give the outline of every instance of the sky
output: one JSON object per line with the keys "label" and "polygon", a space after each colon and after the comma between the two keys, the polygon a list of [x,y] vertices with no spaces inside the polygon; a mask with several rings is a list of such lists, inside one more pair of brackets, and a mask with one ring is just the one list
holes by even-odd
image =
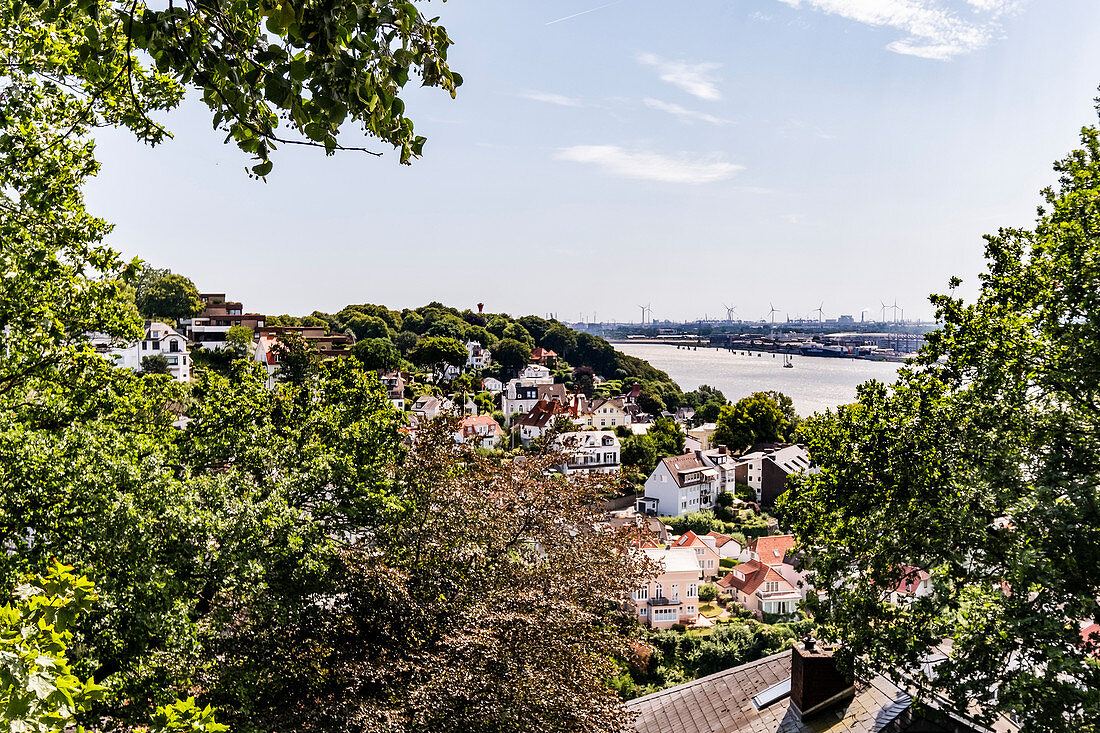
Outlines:
{"label": "sky", "polygon": [[[222,139],[196,94],[164,119],[176,137],[151,149],[112,129],[96,136],[102,171],[87,193],[91,210],[116,225],[109,241],[123,253],[189,276],[202,292],[224,292],[253,312],[301,314],[369,302],[400,308],[440,302],[513,314],[552,314],[563,320],[638,321],[643,303],[655,319],[725,318],[730,305],[741,319],[817,317],[880,317],[882,302],[899,304],[908,319],[932,317],[927,294],[945,291],[951,275],[963,277],[962,296],[974,295],[987,232],[1033,223],[1040,189],[1057,181],[1050,165],[1076,146],[1081,126],[1098,122],[1093,102],[1100,84],[1100,4],[1094,0],[692,0],[688,2],[569,0],[560,2],[432,0],[421,10],[439,16],[454,41],[449,63],[465,80],[456,97],[409,83],[406,110],[428,142],[421,159],[402,167],[396,156],[282,147],[266,183],[247,177],[248,157]],[[340,141],[365,144],[353,129]]]}

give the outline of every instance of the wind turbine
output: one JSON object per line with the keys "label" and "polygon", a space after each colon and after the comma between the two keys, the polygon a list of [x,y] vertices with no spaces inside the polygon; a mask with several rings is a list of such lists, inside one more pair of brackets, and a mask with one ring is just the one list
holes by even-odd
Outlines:
{"label": "wind turbine", "polygon": [[645,326],[645,317],[648,306],[644,305],[639,305],[641,312],[641,324]]}
{"label": "wind turbine", "polygon": [[882,307],[881,310],[881,322],[886,324],[885,317],[885,311],[888,306],[883,301],[879,301]]}
{"label": "wind turbine", "polygon": [[775,322],[774,318],[774,314],[779,311],[773,307],[775,306],[771,303],[769,303],[770,307],[770,316],[772,325],[774,326]]}
{"label": "wind turbine", "polygon": [[736,306],[730,306],[723,304],[723,305],[727,312],[727,320],[731,323],[734,321],[733,316],[736,312]]}
{"label": "wind turbine", "polygon": [[898,311],[899,309],[895,298],[892,306],[891,306],[894,312],[894,325],[898,325]]}
{"label": "wind turbine", "polygon": [[823,322],[823,300],[818,308],[813,311],[818,313],[818,320],[819,324]]}

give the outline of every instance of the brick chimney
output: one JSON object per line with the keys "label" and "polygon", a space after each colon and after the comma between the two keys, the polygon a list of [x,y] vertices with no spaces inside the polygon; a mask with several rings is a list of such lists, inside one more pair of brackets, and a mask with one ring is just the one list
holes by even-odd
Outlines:
{"label": "brick chimney", "polygon": [[825,647],[810,637],[792,648],[791,671],[791,691],[790,696],[791,706],[801,717],[804,722],[816,714],[854,696],[854,688],[852,680],[839,671],[833,659],[833,648]]}

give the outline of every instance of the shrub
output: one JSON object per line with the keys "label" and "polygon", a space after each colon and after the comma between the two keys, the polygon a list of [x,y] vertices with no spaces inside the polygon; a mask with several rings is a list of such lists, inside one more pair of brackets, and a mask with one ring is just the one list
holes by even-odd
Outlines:
{"label": "shrub", "polygon": [[712,583],[709,583],[702,586],[698,589],[698,597],[699,601],[704,603],[713,601],[717,598],[719,591],[718,587]]}

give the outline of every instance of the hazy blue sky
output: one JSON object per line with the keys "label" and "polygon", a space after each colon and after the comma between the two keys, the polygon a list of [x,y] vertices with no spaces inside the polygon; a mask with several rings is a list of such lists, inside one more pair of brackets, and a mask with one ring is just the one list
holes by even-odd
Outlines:
{"label": "hazy blue sky", "polygon": [[366,301],[404,308],[436,300],[464,308],[483,300],[491,311],[637,321],[640,303],[651,303],[655,319],[725,315],[724,302],[746,319],[766,317],[770,304],[795,318],[823,305],[827,318],[896,299],[909,316],[931,314],[925,297],[957,273],[972,287],[982,262],[982,233],[1032,222],[1040,188],[1055,181],[1049,165],[1075,145],[1080,126],[1096,122],[1092,99],[1100,82],[1100,3],[1095,0],[755,0],[496,2],[453,0],[428,4],[456,41],[450,61],[466,80],[456,100],[437,90],[411,90],[407,109],[429,144],[412,167],[351,152],[327,158],[317,150],[281,149],[267,184],[245,177],[246,157],[210,128],[209,111],[194,101],[167,118],[176,140],[149,150],[112,131],[99,136],[103,170],[88,196],[94,211],[118,224],[111,241],[125,253],[191,276],[202,291],[224,291],[259,313],[307,313]]}

